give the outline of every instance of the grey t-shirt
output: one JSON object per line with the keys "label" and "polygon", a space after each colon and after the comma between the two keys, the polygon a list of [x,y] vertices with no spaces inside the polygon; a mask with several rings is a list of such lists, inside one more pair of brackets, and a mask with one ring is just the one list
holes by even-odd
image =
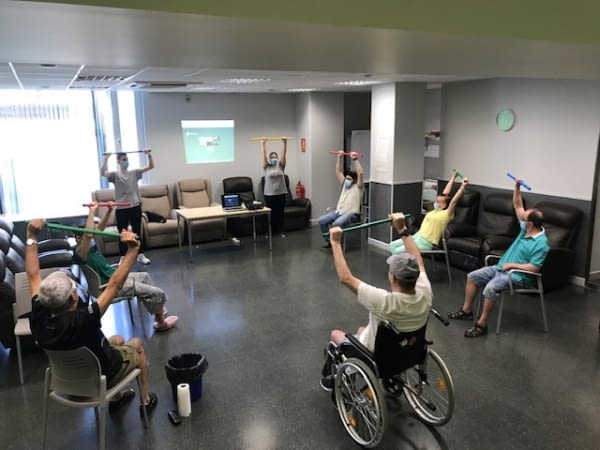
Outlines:
{"label": "grey t-shirt", "polygon": [[275,166],[269,165],[265,167],[265,173],[264,171],[265,178],[264,195],[278,195],[287,194],[287,189],[285,183],[284,172],[285,166],[280,162]]}
{"label": "grey t-shirt", "polygon": [[130,203],[130,206],[135,206],[141,203],[139,192],[138,182],[142,177],[143,171],[136,169],[124,173],[120,171],[114,172],[110,172],[106,174],[107,179],[115,185],[115,202],[126,202]]}

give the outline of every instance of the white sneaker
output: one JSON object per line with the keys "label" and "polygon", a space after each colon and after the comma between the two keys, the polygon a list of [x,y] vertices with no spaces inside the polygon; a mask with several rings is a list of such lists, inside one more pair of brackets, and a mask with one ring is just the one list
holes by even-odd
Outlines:
{"label": "white sneaker", "polygon": [[232,243],[233,244],[237,246],[240,246],[240,240],[238,238],[234,237],[231,239]]}
{"label": "white sneaker", "polygon": [[139,253],[137,257],[137,261],[142,264],[147,265],[151,263],[150,259],[146,257],[143,253]]}

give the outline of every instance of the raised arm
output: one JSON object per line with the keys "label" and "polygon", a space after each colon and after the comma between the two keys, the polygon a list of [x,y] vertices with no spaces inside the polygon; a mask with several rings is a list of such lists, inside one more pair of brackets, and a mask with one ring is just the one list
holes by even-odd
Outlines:
{"label": "raised arm", "polygon": [[127,244],[128,248],[123,260],[117,269],[110,278],[105,288],[97,299],[100,314],[103,315],[121,289],[128,276],[131,268],[135,262],[138,253],[140,242],[135,237],[135,233],[124,230],[121,233],[121,241]]}
{"label": "raised arm", "polygon": [[143,153],[147,155],[148,160],[148,164],[140,170],[143,173],[153,169],[155,167],[152,154],[151,153],[151,149],[145,149]]}
{"label": "raised arm", "polygon": [[336,175],[340,183],[342,183],[345,178],[344,172],[343,169],[343,152],[340,151],[337,158],[336,163]]}
{"label": "raised arm", "polygon": [[468,183],[468,178],[463,178],[461,185],[456,193],[449,203],[447,210],[451,218],[454,216],[455,208],[458,202],[462,196],[465,190]]}
{"label": "raised arm", "polygon": [[266,148],[266,142],[267,142],[266,138],[262,137],[260,142],[262,155],[262,160],[263,168],[266,168],[269,164],[267,157]]}
{"label": "raised arm", "polygon": [[[75,249],[76,254],[84,261],[86,261],[89,253],[89,248],[92,237],[92,234],[83,234],[79,243]],[[94,223],[95,213],[97,209],[97,202],[90,203],[86,226],[87,229],[94,229]]]}
{"label": "raised arm", "polygon": [[520,191],[520,187],[521,179],[516,179],[513,194],[513,204],[517,218],[521,220],[525,213],[525,208],[524,210],[522,196]]}
{"label": "raised arm", "polygon": [[443,195],[445,195],[447,196],[451,193],[453,185],[455,181],[456,175],[457,174],[456,170],[454,170],[449,179],[445,187],[444,186]]}
{"label": "raised arm", "polygon": [[113,202],[109,202],[107,205],[107,210],[101,219],[97,227],[99,230],[103,231],[106,227],[113,210]]}
{"label": "raised arm", "polygon": [[412,237],[408,232],[405,223],[405,217],[403,213],[392,213],[391,216],[391,226],[399,233],[404,244],[405,250],[408,253],[412,254],[416,258],[420,271],[426,272],[425,265],[421,254]]}
{"label": "raised arm", "polygon": [[285,168],[286,164],[286,163],[287,143],[288,139],[287,137],[282,137],[282,146],[281,155],[279,163]]}
{"label": "raised arm", "polygon": [[108,170],[108,160],[110,157],[112,153],[105,153],[104,155],[102,164],[100,169],[101,175],[102,176],[107,176]]}
{"label": "raised arm", "polygon": [[32,297],[38,294],[41,281],[37,242],[39,233],[45,224],[45,219],[34,219],[27,224],[27,240],[33,240],[32,244],[26,246],[25,257],[25,268],[27,275],[30,293]]}
{"label": "raised arm", "polygon": [[359,155],[355,152],[351,152],[350,155],[352,159],[353,162],[354,160],[355,169],[357,173],[357,184],[360,189],[364,186],[364,170],[359,160]]}
{"label": "raised arm", "polygon": [[339,281],[353,292],[357,293],[361,280],[355,277],[351,272],[346,262],[341,244],[342,229],[339,227],[330,228],[330,239],[332,246],[332,251],[334,264]]}

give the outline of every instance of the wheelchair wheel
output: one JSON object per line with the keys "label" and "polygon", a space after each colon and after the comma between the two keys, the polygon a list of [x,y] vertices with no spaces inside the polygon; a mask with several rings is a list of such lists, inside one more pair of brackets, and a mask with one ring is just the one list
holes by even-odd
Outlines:
{"label": "wheelchair wheel", "polygon": [[424,364],[415,366],[405,371],[402,375],[404,393],[410,405],[418,416],[426,423],[437,426],[443,425],[449,421],[452,415],[454,407],[454,390],[452,378],[444,362],[437,353],[429,348],[427,358]]}
{"label": "wheelchair wheel", "polygon": [[334,390],[337,407],[340,417],[347,431],[355,442],[362,446],[369,448],[377,446],[381,441],[387,426],[387,411],[385,401],[385,397],[378,379],[369,367],[361,360],[354,358],[348,358],[337,367]]}

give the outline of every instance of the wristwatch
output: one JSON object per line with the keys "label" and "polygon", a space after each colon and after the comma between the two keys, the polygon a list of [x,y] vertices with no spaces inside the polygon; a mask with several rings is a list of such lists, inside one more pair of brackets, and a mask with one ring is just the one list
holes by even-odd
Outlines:
{"label": "wristwatch", "polygon": [[37,244],[37,240],[36,240],[32,238],[28,238],[26,241],[26,246],[29,246]]}

